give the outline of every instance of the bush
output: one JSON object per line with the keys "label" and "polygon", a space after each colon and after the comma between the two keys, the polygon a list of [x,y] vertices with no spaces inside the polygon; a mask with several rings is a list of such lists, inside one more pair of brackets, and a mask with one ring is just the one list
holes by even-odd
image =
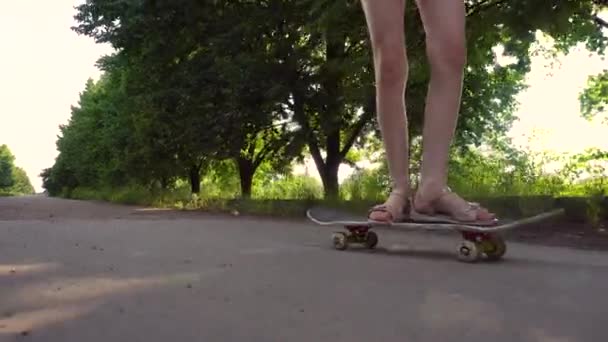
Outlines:
{"label": "bush", "polygon": [[282,176],[264,183],[259,183],[255,184],[252,190],[252,197],[258,199],[318,199],[323,197],[323,185],[316,179],[309,176]]}
{"label": "bush", "polygon": [[340,191],[340,197],[346,200],[355,201],[359,200],[382,201],[388,196],[389,180],[387,172],[384,169],[380,168],[378,169],[368,169],[358,170],[345,180],[342,185]]}
{"label": "bush", "polygon": [[142,186],[136,185],[128,185],[130,186],[118,187],[105,187],[97,188],[79,187],[72,190],[65,190],[62,197],[85,200],[98,200],[116,203],[134,205],[151,205],[155,202],[155,198],[149,190]]}

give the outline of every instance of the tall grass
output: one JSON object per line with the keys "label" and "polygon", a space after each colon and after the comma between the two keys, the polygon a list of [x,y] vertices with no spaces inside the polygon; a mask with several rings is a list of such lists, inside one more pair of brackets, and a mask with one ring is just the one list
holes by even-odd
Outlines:
{"label": "tall grass", "polygon": [[[582,196],[586,202],[586,218],[594,225],[599,224],[602,215],[604,197],[608,192],[608,179],[606,175],[607,158],[604,154],[590,153],[574,156],[535,155],[520,153],[511,154],[507,153],[469,151],[464,153],[455,153],[450,162],[449,187],[467,199],[496,198],[513,196],[533,199],[537,196],[562,197]],[[121,187],[78,188],[62,194],[66,197],[81,199],[94,199],[120,203],[184,209],[197,208],[227,210],[232,200],[240,198],[240,187],[237,169],[228,163],[207,170],[201,181],[201,194],[191,195],[189,182],[180,179],[167,190],[151,190],[138,184]],[[323,188],[321,182],[315,177],[277,174],[263,168],[255,175],[252,191],[252,201],[240,204],[264,213],[283,213],[290,200],[318,200],[323,198]],[[340,199],[357,202],[382,202],[390,190],[390,182],[386,161],[379,168],[357,170],[341,184]],[[412,181],[416,183],[419,166],[413,163]],[[534,210],[534,203],[526,201],[526,210]],[[556,163],[561,164],[559,168],[553,167]],[[300,210],[294,207],[291,212]]]}
{"label": "tall grass", "polygon": [[134,185],[119,187],[104,187],[96,188],[80,187],[68,192],[69,191],[63,191],[63,197],[66,197],[74,199],[88,199],[105,201],[126,204],[152,205],[159,199],[152,192],[142,186]]}
{"label": "tall grass", "polygon": [[[463,196],[478,197],[531,196],[601,196],[608,193],[607,163],[608,159],[599,158],[580,162],[582,155],[572,156],[552,156],[545,154],[534,155],[528,154],[514,157],[497,153],[488,155],[476,152],[469,152],[456,155],[451,159],[448,180],[448,185],[456,192]],[[378,200],[385,197],[390,184],[386,163],[374,170],[362,170],[355,173],[342,184],[341,196],[346,199],[363,199]],[[562,164],[561,168],[551,170],[555,164]],[[418,179],[417,175],[412,175],[414,186]]]}
{"label": "tall grass", "polygon": [[254,185],[252,193],[252,198],[263,199],[319,199],[323,197],[323,188],[321,183],[315,178],[308,176],[298,176],[290,175],[288,176],[283,176],[275,180],[268,181],[264,183],[258,183]]}

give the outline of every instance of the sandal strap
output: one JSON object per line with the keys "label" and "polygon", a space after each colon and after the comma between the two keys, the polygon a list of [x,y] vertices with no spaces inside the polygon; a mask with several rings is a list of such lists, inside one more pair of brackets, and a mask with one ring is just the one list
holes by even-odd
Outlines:
{"label": "sandal strap", "polygon": [[[430,201],[430,208],[431,212],[430,215],[437,213],[443,213],[448,215],[458,220],[471,221],[476,220],[477,216],[477,212],[482,206],[478,203],[474,202],[470,202],[465,200],[457,194],[452,191],[447,185],[441,191],[440,195],[436,198]],[[440,201],[445,200],[449,196],[457,203],[459,202],[462,203],[462,207],[455,210],[446,211],[445,209],[441,208]],[[455,205],[460,206],[459,204]]]}
{"label": "sandal strap", "polygon": [[403,194],[397,191],[392,190],[387,201],[393,196],[397,196],[400,197],[406,201],[401,209],[395,208],[395,205],[390,205],[385,203],[376,205],[369,209],[368,214],[368,218],[372,212],[377,211],[389,213],[392,219],[392,221],[396,221],[401,220],[406,217],[409,211],[409,199]]}
{"label": "sandal strap", "polygon": [[373,212],[379,211],[382,212],[390,212],[388,206],[384,204],[379,204],[374,206],[368,210],[368,216]]}

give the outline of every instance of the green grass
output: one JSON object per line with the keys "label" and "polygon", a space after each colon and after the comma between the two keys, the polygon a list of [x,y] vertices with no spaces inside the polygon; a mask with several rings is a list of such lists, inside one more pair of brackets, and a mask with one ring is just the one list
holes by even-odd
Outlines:
{"label": "green grass", "polygon": [[64,191],[61,197],[66,197],[74,199],[93,200],[100,200],[109,202],[133,205],[140,205],[151,206],[164,197],[160,196],[156,196],[146,189],[138,186],[126,186],[128,187],[113,188],[109,187],[93,188],[86,188],[82,187],[74,189],[71,191]]}
{"label": "green grass", "polygon": [[[317,203],[364,214],[371,206],[384,200],[390,184],[386,163],[378,169],[358,171],[342,183],[340,190],[340,200],[332,202],[323,201],[323,186],[316,178],[305,176],[279,175],[263,170],[255,176],[251,199],[241,199],[238,176],[235,169],[224,165],[223,169],[211,170],[202,178],[200,195],[191,195],[189,185],[186,180],[178,180],[171,191],[151,191],[141,186],[135,185],[120,187],[79,188],[62,192],[64,197],[101,200],[118,203],[180,209],[291,217],[302,217],[307,208]],[[528,155],[502,156],[498,154],[488,157],[475,152],[452,157],[450,168],[449,186],[468,200],[479,202],[502,217],[516,217],[529,216],[559,206],[567,208],[570,217],[585,220],[596,226],[604,218],[608,218],[608,206],[605,196],[608,192],[608,180],[604,176],[606,169],[580,162],[585,156],[562,160],[566,166],[554,173],[544,172],[544,167],[559,158],[551,157],[538,158],[534,162]],[[579,176],[584,172],[588,176],[582,180]]]}
{"label": "green grass", "polygon": [[34,193],[26,193],[11,191],[0,191],[0,197],[11,197],[24,196],[31,195]]}
{"label": "green grass", "polygon": [[[116,203],[141,205],[182,210],[200,210],[208,212],[293,218],[303,218],[307,209],[315,205],[323,205],[363,215],[378,201],[367,199],[357,199],[330,201],[317,198],[265,199],[256,198],[250,199],[225,198],[191,195],[183,189],[154,194],[140,187],[131,186],[126,188],[86,189],[75,189],[71,194],[70,198],[78,199],[101,200]],[[598,198],[577,196],[566,197],[562,196],[530,196],[476,196],[467,198],[473,201],[478,201],[501,217],[508,218],[517,218],[531,216],[558,207],[565,208],[569,219],[576,221],[585,221],[597,226],[602,219],[608,219],[608,200],[603,197]]]}

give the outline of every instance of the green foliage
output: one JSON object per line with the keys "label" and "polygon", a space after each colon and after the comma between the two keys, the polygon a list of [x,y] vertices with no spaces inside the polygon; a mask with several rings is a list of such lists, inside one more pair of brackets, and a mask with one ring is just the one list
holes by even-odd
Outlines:
{"label": "green foliage", "polygon": [[260,183],[253,188],[253,197],[259,199],[318,199],[323,197],[323,188],[321,183],[315,178],[308,176],[290,176],[279,176],[267,183]]}
{"label": "green foliage", "polygon": [[75,199],[89,199],[100,200],[117,203],[126,204],[153,205],[155,200],[149,190],[137,185],[127,185],[119,188],[112,188],[108,187],[104,188],[95,188],[79,187],[74,189],[67,194],[64,196]]}
{"label": "green foliage", "polygon": [[341,195],[340,197],[346,200],[370,200],[382,202],[386,199],[388,189],[390,184],[388,174],[386,167],[381,169],[365,169],[356,171],[356,172],[344,181],[341,187]]}
{"label": "green foliage", "polygon": [[14,164],[15,157],[14,157],[7,145],[0,145],[0,192],[3,196],[16,195],[26,195],[34,193],[34,189],[25,171]]}
{"label": "green foliage", "polygon": [[0,145],[0,190],[10,188],[14,183],[13,173],[14,165],[14,157],[9,149],[7,145]]}
{"label": "green foliage", "polygon": [[22,168],[18,167],[14,167],[13,171],[13,175],[14,183],[10,189],[9,192],[13,194],[20,195],[27,195],[34,194],[35,190],[31,183],[29,178],[26,173]]}
{"label": "green foliage", "polygon": [[[210,161],[232,158],[238,161],[242,180],[251,179],[258,166],[267,159],[286,165],[297,152],[293,130],[288,130],[285,124],[277,126],[277,121],[285,120],[284,105],[289,94],[276,85],[281,83],[281,76],[275,69],[279,62],[273,56],[271,25],[277,22],[266,20],[272,9],[246,2],[235,4],[211,3],[189,4],[174,1],[134,2],[91,1],[79,6],[77,18],[80,24],[75,30],[112,44],[119,50],[116,55],[102,59],[100,63],[110,79],[120,80],[121,87],[110,87],[119,90],[100,100],[115,103],[116,116],[106,114],[108,122],[131,131],[130,139],[112,144],[113,156],[90,157],[103,163],[112,158],[116,166],[110,174],[122,177],[116,185],[131,179],[143,184],[157,183],[170,184],[180,177],[188,177],[192,192],[199,192],[201,172]],[[81,172],[72,165],[77,158],[65,158],[72,181],[68,186],[104,184],[112,181],[101,172]],[[77,131],[91,131],[73,124],[69,127]],[[82,111],[90,115],[92,107],[84,104]],[[250,184],[242,184],[243,194],[250,191]],[[111,130],[99,134],[113,136]]]}
{"label": "green foliage", "polygon": [[265,128],[253,135],[247,136],[238,157],[236,159],[236,163],[238,167],[240,179],[240,189],[242,197],[251,197],[253,182],[257,179],[254,176],[261,166],[266,166],[265,172],[273,171],[284,172],[289,168],[290,164],[295,157],[299,156],[302,151],[302,144],[297,134],[290,133],[288,124],[284,123]]}
{"label": "green foliage", "polygon": [[453,159],[449,181],[454,190],[466,196],[536,196],[540,195],[557,196],[597,196],[608,190],[608,185],[606,181],[608,160],[605,153],[595,150],[590,150],[583,154],[571,156],[552,156],[545,154],[535,154],[520,152],[510,155],[500,151],[493,150],[484,152],[474,151],[459,154]]}
{"label": "green foliage", "polygon": [[[475,198],[484,197],[527,196],[567,196],[602,197],[608,194],[608,160],[605,153],[594,149],[575,156],[553,156],[546,154],[535,154],[507,149],[498,146],[486,150],[474,149],[454,150],[450,163],[449,186],[462,196]],[[362,170],[353,174],[342,185],[342,198],[349,200],[384,200],[389,181],[387,166],[384,162],[379,168]],[[557,170],[555,165],[561,165]]]}
{"label": "green foliage", "polygon": [[579,98],[581,106],[581,112],[585,118],[590,119],[603,114],[607,116],[603,119],[608,123],[608,68],[600,74],[590,77],[588,81],[587,88],[580,94]]}
{"label": "green foliage", "polygon": [[508,196],[523,195],[527,196],[534,195],[555,195],[562,190],[563,183],[560,178],[543,174],[541,169],[525,156],[514,160],[501,157],[497,157],[495,153],[484,153],[468,152],[457,156],[452,160],[450,173],[448,182],[453,190],[464,196]]}
{"label": "green foliage", "polygon": [[211,164],[208,169],[205,170],[205,174],[202,181],[202,188],[203,190],[200,195],[206,198],[219,198],[230,199],[239,195],[239,173],[234,161],[232,160],[225,160],[223,161],[217,161]]}

